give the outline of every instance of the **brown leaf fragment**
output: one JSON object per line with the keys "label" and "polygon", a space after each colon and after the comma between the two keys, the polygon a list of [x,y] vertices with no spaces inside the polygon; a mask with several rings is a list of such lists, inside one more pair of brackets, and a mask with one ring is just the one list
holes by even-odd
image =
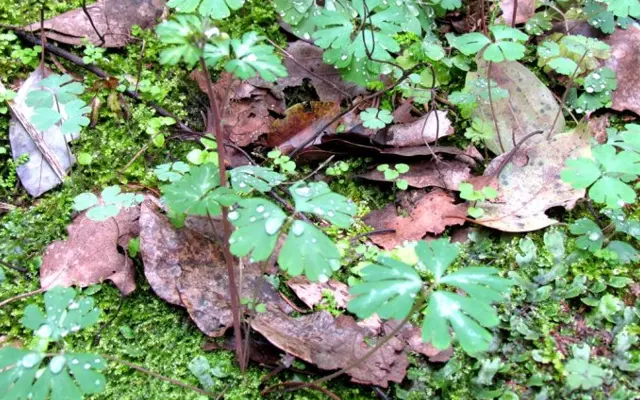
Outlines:
{"label": "brown leaf fragment", "polygon": [[593,136],[599,144],[604,144],[607,140],[607,129],[610,125],[609,118],[610,114],[607,113],[596,117],[595,118],[591,118],[587,121],[589,129],[593,134]]}
{"label": "brown leaf fragment", "polygon": [[[160,213],[158,208],[149,202],[145,202],[141,205],[140,220],[141,253],[144,264],[145,275],[156,294],[167,302],[185,307],[200,330],[207,335],[215,337],[223,335],[228,328],[232,326],[232,319],[227,274],[221,247],[217,241],[213,241],[197,231],[187,228],[175,229],[165,216]],[[270,284],[263,281],[258,264],[247,264],[242,270],[242,286],[240,292],[240,298],[252,298],[257,285],[260,285],[260,302],[266,303],[269,308],[290,312],[291,308],[284,302]]]}
{"label": "brown leaf fragment", "polygon": [[340,107],[338,103],[328,102],[309,102],[295,105],[286,110],[284,119],[276,120],[273,124],[272,128],[267,138],[267,145],[270,147],[277,147],[282,152],[286,154],[301,146],[314,135],[317,130],[335,117],[340,111]]}
{"label": "brown leaf fragment", "polygon": [[[343,315],[334,319],[326,310],[296,318],[287,315],[281,312],[269,312],[257,315],[251,327],[264,336],[273,344],[288,353],[325,370],[335,370],[340,369],[366,354],[371,348],[364,339],[368,337],[367,331],[358,325],[352,317]],[[366,361],[348,370],[347,373],[354,382],[387,387],[390,382],[400,382],[405,378],[408,360],[404,351],[405,343],[394,337]]]}
{"label": "brown leaf fragment", "polygon": [[[136,25],[143,29],[147,29],[153,27],[166,11],[164,1],[160,0],[100,0],[95,3],[86,6],[90,19],[81,7],[44,21],[44,28],[48,39],[72,45],[82,45],[85,38],[95,45],[110,48],[124,47],[135,39],[130,33],[131,27]],[[40,31],[41,26],[40,21],[22,28],[26,30],[35,32]],[[103,38],[104,43],[96,32],[96,29]]]}
{"label": "brown leaf fragment", "polygon": [[558,222],[545,214],[548,209],[555,207],[573,208],[577,200],[585,195],[585,189],[574,189],[560,179],[560,171],[565,168],[565,159],[588,155],[590,134],[587,129],[582,128],[553,136],[548,140],[531,139],[530,145],[525,145],[520,150],[527,158],[523,166],[511,161],[505,166],[496,181],[495,174],[508,153],[495,158],[486,169],[485,175],[471,180],[476,187],[496,183],[499,195],[498,199],[490,202],[480,202],[476,206],[484,209],[485,215],[475,223],[506,232],[526,232],[541,229]]}
{"label": "brown leaf fragment", "polygon": [[[444,350],[438,350],[430,343],[426,343],[422,341],[422,332],[419,327],[415,327],[408,322],[401,330],[397,337],[406,342],[408,349],[413,352],[427,356],[430,362],[445,362],[449,360],[453,354],[453,348],[451,346]],[[393,320],[384,322],[384,328],[385,334],[389,334],[396,328],[399,321]]]}
{"label": "brown leaf fragment", "polygon": [[[235,78],[227,72],[221,74],[219,79],[215,83],[213,89],[221,105],[226,98],[230,102],[226,108],[224,129],[226,137],[235,144],[241,147],[254,143],[260,136],[269,132],[275,119],[270,112],[280,114],[284,113],[284,101],[267,89],[258,87]],[[194,70],[190,76],[205,94],[207,90],[207,78],[201,70]]]}
{"label": "brown leaf fragment", "polygon": [[386,131],[382,130],[375,136],[374,141],[384,145],[396,147],[401,147],[422,146],[426,143],[430,143],[434,142],[438,139],[452,134],[453,130],[450,119],[449,121],[446,111],[438,111],[434,113],[432,111],[419,119],[410,123],[393,125]]}
{"label": "brown leaf fragment", "polygon": [[395,204],[390,204],[382,209],[370,212],[363,220],[376,230],[389,229],[395,229],[394,233],[379,234],[371,236],[370,240],[384,249],[392,249],[406,241],[413,241],[422,239],[427,233],[438,234],[442,233],[447,226],[464,224],[467,206],[463,204],[454,205],[454,198],[439,188],[429,193],[413,192],[408,195],[415,195],[417,199],[408,201],[407,209],[403,210],[408,216],[398,215]]}
{"label": "brown leaf fragment", "polygon": [[635,24],[630,24],[626,30],[618,28],[614,33],[607,37],[604,41],[611,46],[611,57],[605,61],[604,65],[613,69],[616,73],[616,78],[618,83],[617,90],[612,92],[613,104],[611,108],[617,111],[631,111],[640,116],[640,74],[638,74],[638,67],[640,64],[640,27]]}
{"label": "brown leaf fragment", "polygon": [[324,283],[316,282],[310,282],[305,276],[298,276],[288,280],[287,285],[291,288],[301,301],[311,308],[321,303],[326,293],[332,296],[335,302],[335,306],[342,309],[346,308],[347,303],[350,299],[348,291],[348,286],[341,282],[334,280],[330,280]]}
{"label": "brown leaf fragment", "polygon": [[[407,180],[410,186],[416,188],[438,187],[450,190],[456,190],[461,182],[466,181],[472,176],[468,165],[462,161],[452,160],[451,161],[443,160],[437,162],[434,160],[427,160],[408,164],[410,168],[408,172],[402,175],[397,179],[403,179]],[[386,181],[383,172],[374,169],[359,176],[365,179],[377,181]]]}
{"label": "brown leaf fragment", "polygon": [[327,102],[340,102],[346,98],[354,97],[361,94],[366,93],[366,90],[354,84],[345,82],[338,71],[331,65],[323,63],[323,50],[315,45],[302,41],[297,41],[290,44],[286,50],[295,60],[288,56],[284,57],[284,64],[288,71],[288,76],[278,80],[277,85],[281,90],[290,87],[297,87],[303,85],[304,79],[310,79],[312,85],[315,89],[320,101]]}
{"label": "brown leaf fragment", "polygon": [[500,0],[500,7],[503,13],[502,17],[507,25],[512,25],[513,17],[514,7],[517,1],[517,8],[515,18],[515,24],[521,24],[526,22],[534,15],[535,11],[535,0]]}
{"label": "brown leaf fragment", "polygon": [[100,283],[105,280],[110,280],[124,295],[128,295],[135,290],[135,272],[132,261],[126,256],[118,251],[117,246],[127,249],[129,240],[139,235],[138,221],[140,213],[139,206],[121,210],[115,218],[117,225],[112,219],[102,222],[98,222],[88,219],[84,213],[80,214],[67,228],[69,236],[67,240],[53,242],[46,249],[40,271],[40,282],[42,288],[49,288],[58,285],[67,287],[74,285],[85,287]]}

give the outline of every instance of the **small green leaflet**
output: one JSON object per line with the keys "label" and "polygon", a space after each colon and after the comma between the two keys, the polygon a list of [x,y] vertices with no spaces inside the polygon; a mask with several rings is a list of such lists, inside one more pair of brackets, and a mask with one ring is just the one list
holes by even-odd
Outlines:
{"label": "small green leaflet", "polygon": [[602,386],[604,377],[606,376],[606,371],[599,367],[590,363],[589,360],[591,350],[589,346],[585,344],[583,346],[573,345],[572,349],[574,357],[565,365],[565,369],[567,376],[567,385],[570,390],[582,389],[587,390]]}
{"label": "small green leaflet", "polygon": [[66,104],[78,98],[76,97],[84,92],[84,88],[82,84],[78,82],[73,82],[73,78],[69,75],[59,75],[53,74],[42,80],[37,84],[44,89],[32,91],[26,97],[25,102],[27,106],[35,108],[53,108],[57,102],[61,104]]}
{"label": "small green leaflet", "polygon": [[376,108],[368,108],[359,115],[365,127],[371,129],[382,129],[393,121],[393,115],[389,111],[384,109],[380,110]]}
{"label": "small green leaflet", "polygon": [[19,399],[45,400],[49,398],[53,400],[81,400],[85,395],[98,393],[104,390],[106,381],[105,377],[99,371],[106,369],[106,361],[98,355],[83,353],[66,353],[53,356],[48,365],[40,369],[44,357],[43,353],[9,347],[0,348],[0,380],[3,384],[4,398]]}
{"label": "small green leaflet", "polygon": [[614,129],[607,129],[608,143],[617,147],[623,150],[636,151],[634,152],[640,153],[640,124],[626,124],[625,127],[625,131],[619,133]]}
{"label": "small green leaflet", "polygon": [[290,187],[289,190],[294,200],[296,211],[311,213],[319,217],[327,220],[333,224],[341,228],[349,228],[353,223],[353,217],[357,211],[356,206],[347,198],[339,194],[332,192],[325,182],[315,182],[307,183],[300,181]]}
{"label": "small green leaflet", "polygon": [[584,80],[584,88],[587,93],[597,93],[605,91],[611,91],[617,89],[617,85],[616,74],[612,69],[607,67],[603,67],[596,70],[587,75]]}
{"label": "small green leaflet", "polygon": [[451,45],[459,50],[466,55],[472,55],[477,53],[487,46],[483,53],[483,58],[488,61],[497,62],[501,62],[506,60],[511,61],[517,60],[523,57],[526,49],[520,42],[524,42],[528,40],[528,36],[516,29],[503,25],[492,25],[490,29],[496,41],[492,43],[490,39],[478,32],[474,32],[458,36],[448,35],[447,37]]}
{"label": "small green leaflet", "polygon": [[608,10],[612,12],[616,17],[622,18],[631,17],[636,18],[640,17],[640,1],[636,0],[606,0],[604,1],[608,6]]}
{"label": "small green leaflet", "polygon": [[638,262],[640,259],[640,255],[634,247],[629,244],[625,242],[615,240],[610,242],[606,249],[613,252],[617,255],[619,263],[622,264],[626,264],[634,262]]}
{"label": "small green leaflet", "polygon": [[215,19],[223,19],[229,17],[231,14],[231,10],[236,10],[242,7],[245,1],[246,0],[170,0],[167,4],[168,7],[175,8],[177,12],[188,14],[197,10],[199,15],[203,17],[209,17]]}
{"label": "small green leaflet", "polygon": [[25,328],[33,330],[37,336],[55,341],[79,330],[90,326],[96,323],[100,314],[100,310],[94,306],[94,300],[90,297],[80,297],[76,298],[76,291],[72,288],[55,287],[46,292],[44,299],[46,316],[38,306],[31,304],[26,307],[21,322]]}
{"label": "small green leaflet", "polygon": [[154,170],[155,175],[157,176],[160,181],[167,182],[175,182],[181,179],[186,172],[187,174],[190,170],[190,166],[184,162],[178,161],[180,162],[169,163],[158,165]]}
{"label": "small green leaflet", "polygon": [[311,281],[325,282],[329,279],[333,272],[338,270],[341,266],[339,250],[330,238],[312,224],[303,221],[295,220],[292,225],[285,242],[280,251],[278,258],[279,267],[292,276],[297,276],[303,273]]}
{"label": "small green leaflet", "polygon": [[[184,15],[180,14],[171,19],[159,24],[156,29],[156,33],[161,42],[168,46],[160,52],[160,64],[177,65],[181,60],[188,66],[194,66],[203,54],[202,50],[190,39],[193,37],[198,37],[203,35],[204,23],[201,19],[194,15]],[[192,2],[198,2],[198,0]]]}
{"label": "small green leaflet", "polygon": [[608,10],[606,4],[592,0],[587,0],[585,3],[584,11],[588,19],[587,20],[590,25],[600,30],[604,33],[609,34],[613,33],[615,29],[615,19],[613,13]]}
{"label": "small green leaflet", "polygon": [[272,253],[277,242],[281,228],[287,216],[280,208],[273,203],[267,200],[259,198],[251,198],[238,201],[238,208],[229,213],[228,219],[236,228],[229,240],[231,252],[235,255],[241,257],[249,255],[255,262],[267,260]]}
{"label": "small green leaflet", "polygon": [[225,68],[229,72],[234,74],[239,78],[244,80],[254,77],[257,73],[266,81],[272,82],[281,77],[287,76],[287,70],[282,63],[280,59],[274,53],[274,48],[268,45],[256,44],[264,39],[255,32],[248,32],[243,35],[242,40],[234,39],[230,42],[234,52],[235,58],[227,62]]}
{"label": "small green leaflet", "polygon": [[120,186],[110,186],[102,190],[101,196],[102,202],[94,194],[89,192],[78,195],[74,199],[73,210],[80,211],[88,210],[85,216],[94,221],[104,221],[110,218],[117,216],[121,208],[127,208],[132,207],[140,203],[144,200],[144,196],[140,194],[130,193],[121,193]]}
{"label": "small green leaflet", "polygon": [[525,266],[530,264],[536,260],[537,254],[537,247],[533,241],[528,236],[519,240],[519,247],[521,252],[517,253],[515,257],[516,263],[520,266]]}
{"label": "small green leaflet", "polygon": [[416,253],[424,267],[432,272],[435,280],[434,287],[439,287],[443,284],[453,286],[465,292],[466,296],[444,290],[434,290],[428,300],[428,305],[424,313],[422,332],[423,342],[431,342],[437,349],[444,349],[452,345],[448,326],[451,325],[460,344],[466,352],[472,354],[488,350],[493,335],[484,328],[496,326],[499,322],[496,312],[491,306],[492,302],[503,301],[503,295],[514,282],[497,276],[498,269],[483,267],[467,267],[443,276],[446,270],[457,256],[459,251],[456,245],[451,245],[445,238],[429,242],[419,242],[416,248]]}
{"label": "small green leaflet", "polygon": [[542,11],[534,14],[525,24],[525,30],[528,34],[533,35],[540,35],[546,31],[551,29],[553,26],[551,22],[552,18],[550,14],[546,11]]}
{"label": "small green leaflet", "polygon": [[603,244],[604,236],[599,226],[591,219],[583,218],[576,221],[569,226],[570,232],[575,235],[581,235],[576,239],[576,243],[579,248],[593,252],[600,249]]}
{"label": "small green leaflet", "polygon": [[273,169],[257,166],[240,166],[229,171],[231,183],[234,189],[238,192],[243,194],[247,194],[254,190],[264,193],[269,191],[286,181],[286,177],[283,175],[272,170]]}
{"label": "small green leaflet", "polygon": [[416,299],[417,294],[423,286],[422,280],[414,268],[396,260],[386,257],[380,257],[375,264],[368,265],[359,272],[364,281],[357,284],[350,289],[350,295],[355,296],[348,304],[348,310],[362,319],[368,318],[376,312],[381,318],[402,320],[408,315]]}
{"label": "small green leaflet", "polygon": [[162,187],[164,199],[173,212],[191,215],[208,216],[218,216],[222,211],[222,206],[230,206],[237,202],[239,198],[231,189],[218,186],[220,182],[217,167],[211,163],[202,164],[204,165],[192,167],[189,172],[185,174],[181,180]]}
{"label": "small green leaflet", "polygon": [[451,45],[466,55],[474,55],[491,42],[490,39],[481,33],[477,32],[472,32],[460,36],[456,36],[451,34],[447,35],[447,39]]}
{"label": "small green leaflet", "polygon": [[273,3],[276,10],[280,16],[282,18],[288,23],[292,25],[298,25],[304,18],[308,17],[312,8],[314,8],[315,4],[314,0],[274,0]]}
{"label": "small green leaflet", "polygon": [[566,162],[566,168],[561,171],[561,179],[565,182],[571,184],[573,188],[580,189],[586,188],[593,184],[601,175],[600,169],[597,163],[590,159],[586,158],[579,158],[577,159],[568,159]]}

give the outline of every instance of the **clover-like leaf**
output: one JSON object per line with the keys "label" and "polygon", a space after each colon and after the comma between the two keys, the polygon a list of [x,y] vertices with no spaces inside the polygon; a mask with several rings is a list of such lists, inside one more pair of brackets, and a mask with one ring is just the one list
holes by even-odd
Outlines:
{"label": "clover-like leaf", "polygon": [[227,71],[234,74],[241,79],[248,79],[259,74],[264,80],[272,82],[281,77],[287,76],[287,70],[282,63],[279,57],[274,54],[274,49],[271,45],[257,44],[264,39],[255,32],[248,32],[243,35],[242,40],[235,39],[230,42],[233,49],[235,58],[227,62],[225,67]]}
{"label": "clover-like leaf", "polygon": [[551,20],[552,22],[552,15],[545,11],[536,13],[525,23],[525,30],[528,34],[535,35],[540,35],[546,31],[550,30],[553,26]]}
{"label": "clover-like leaf", "polygon": [[78,82],[73,82],[73,78],[67,74],[62,75],[52,74],[37,84],[44,89],[31,91],[27,96],[25,100],[25,104],[30,107],[36,108],[52,108],[56,103],[65,104],[71,101],[76,100],[78,95],[84,93],[84,88],[82,84]]}
{"label": "clover-like leaf", "polygon": [[588,19],[587,20],[590,25],[601,30],[604,33],[610,34],[614,32],[615,28],[615,18],[612,12],[608,10],[606,4],[593,0],[587,0],[585,3],[584,11]]}
{"label": "clover-like leaf", "polygon": [[204,165],[192,167],[189,172],[185,174],[181,180],[162,187],[165,201],[172,211],[178,213],[184,213],[189,215],[210,216],[216,216],[220,214],[222,210],[222,206],[230,206],[239,200],[239,197],[230,189],[219,186],[220,181],[217,167],[211,163],[202,164]]}
{"label": "clover-like leaf", "polygon": [[64,110],[66,114],[66,117],[60,127],[63,134],[73,134],[81,131],[82,127],[85,127],[89,125],[90,121],[85,115],[91,111],[91,108],[82,100],[77,99],[67,103]]}
{"label": "clover-like leaf", "polygon": [[368,108],[360,114],[360,118],[361,118],[365,127],[371,129],[381,129],[393,121],[393,116],[388,110],[382,109],[382,110],[375,108]]}
{"label": "clover-like leaf", "polygon": [[610,242],[606,249],[613,252],[617,255],[620,264],[637,263],[640,259],[640,255],[635,248],[626,242],[614,240]]}
{"label": "clover-like leaf", "polygon": [[237,192],[247,194],[254,190],[264,193],[269,191],[281,184],[286,180],[285,176],[268,168],[257,166],[240,166],[229,171],[231,182],[233,187]]}
{"label": "clover-like leaf", "polygon": [[447,38],[450,44],[461,52],[466,55],[474,55],[491,42],[490,39],[481,33],[477,32],[472,32],[460,36],[448,35]]}
{"label": "clover-like leaf", "polygon": [[341,266],[339,250],[330,238],[312,224],[297,220],[293,223],[288,233],[287,238],[280,251],[278,258],[278,263],[281,269],[285,270],[290,276],[296,276],[303,274],[311,281],[325,282],[329,279],[333,272],[338,270]]}
{"label": "clover-like leaf", "polygon": [[120,186],[110,186],[103,189],[101,196],[101,201],[92,193],[84,193],[75,197],[73,206],[74,210],[79,211],[88,210],[85,216],[94,221],[104,221],[110,218],[117,216],[121,208],[127,208],[132,207],[140,203],[144,200],[144,196],[140,194],[130,193],[121,193]]}
{"label": "clover-like leaf", "polygon": [[231,15],[231,10],[237,10],[243,6],[245,0],[170,0],[167,4],[168,7],[174,8],[179,12],[187,14],[195,12],[197,10],[199,15],[216,19],[224,19]]}
{"label": "clover-like leaf", "polygon": [[611,129],[607,130],[608,138],[608,144],[610,144],[620,148],[621,149],[635,152],[640,153],[640,124],[626,124],[625,127],[625,131],[618,133],[615,129]]}
{"label": "clover-like leaf", "polygon": [[238,202],[238,208],[230,212],[228,216],[229,220],[236,228],[229,240],[231,252],[235,255],[241,257],[249,255],[255,261],[262,261],[267,260],[272,253],[278,240],[280,230],[286,218],[286,214],[277,206],[273,203],[267,200],[259,198],[251,198],[249,199],[244,199]]}
{"label": "clover-like leaf", "polygon": [[49,129],[59,122],[62,118],[61,114],[55,110],[50,108],[37,108],[31,118],[31,122],[35,128],[41,131],[45,131]]}
{"label": "clover-like leaf", "polygon": [[76,297],[77,293],[73,288],[54,287],[46,292],[44,296],[45,310],[46,314],[37,306],[32,304],[26,307],[21,322],[23,326],[34,331],[37,336],[55,341],[70,334],[78,331],[83,328],[89,327],[97,322],[100,312],[98,308],[94,306],[94,301],[92,297]]}
{"label": "clover-like leaf", "polygon": [[635,202],[636,194],[632,187],[618,179],[606,176],[599,179],[589,190],[589,197],[599,203],[604,203],[610,208],[621,208],[627,204],[631,204]]}
{"label": "clover-like leaf", "polygon": [[590,363],[589,358],[590,349],[588,345],[584,344],[582,350],[576,345],[573,346],[574,357],[565,366],[565,370],[567,374],[567,385],[570,390],[582,389],[587,390],[602,386],[604,377],[606,376],[606,371],[599,367]]}
{"label": "clover-like leaf", "polygon": [[566,161],[567,168],[563,169],[560,175],[562,180],[570,184],[573,188],[580,189],[587,188],[600,178],[601,174],[601,171],[597,163],[590,159],[586,158],[579,158],[577,159],[570,159]]}
{"label": "clover-like leaf", "polygon": [[593,221],[587,218],[583,218],[576,221],[569,226],[570,232],[575,235],[581,235],[576,239],[576,243],[579,248],[593,252],[601,248],[604,240],[604,236],[599,226]]}
{"label": "clover-like leaf", "polygon": [[433,275],[436,285],[440,282],[442,276],[446,270],[453,262],[457,257],[459,253],[459,247],[455,244],[451,243],[446,239],[439,239],[429,242],[420,242],[415,250],[419,260],[422,269],[429,270]]}
{"label": "clover-like leaf", "polygon": [[308,212],[327,220],[333,224],[341,228],[347,228],[353,224],[353,216],[357,213],[357,208],[350,200],[343,196],[332,191],[325,182],[315,182],[307,183],[300,181],[291,186],[289,190],[294,200],[296,211],[303,212]]}
{"label": "clover-like leaf", "polygon": [[401,320],[407,316],[415,302],[417,293],[421,290],[423,283],[419,275],[412,267],[401,262],[387,257],[380,257],[375,264],[368,265],[359,272],[364,281],[350,288],[350,295],[355,296],[348,304],[348,310],[361,318],[367,318],[376,313],[382,318],[390,318]]}
{"label": "clover-like leaf", "polygon": [[622,18],[631,17],[636,18],[640,17],[640,1],[636,0],[607,0],[604,2],[608,4],[608,10],[613,13],[616,17]]}
{"label": "clover-like leaf", "polygon": [[617,84],[616,75],[615,71],[610,68],[606,67],[602,67],[592,72],[584,78],[584,86],[585,90],[589,93],[608,91],[617,89]]}
{"label": "clover-like leaf", "polygon": [[496,62],[509,61],[513,61],[521,59],[524,55],[526,50],[525,46],[520,43],[508,41],[501,41],[499,42],[493,43],[488,46],[483,53],[483,58],[488,61]]}
{"label": "clover-like leaf", "polygon": [[161,42],[168,46],[160,52],[160,64],[175,65],[182,61],[188,66],[194,66],[203,54],[202,50],[192,38],[202,36],[205,28],[204,21],[194,15],[188,14],[180,14],[171,19],[159,24],[156,29],[156,33]]}
{"label": "clover-like leaf", "polygon": [[157,176],[160,181],[169,182],[175,182],[181,179],[184,175],[190,171],[190,166],[184,162],[178,161],[178,162],[162,164],[157,166],[154,170],[155,175]]}
{"label": "clover-like leaf", "polygon": [[104,390],[106,381],[105,376],[98,372],[106,368],[106,362],[101,356],[83,353],[65,353],[53,356],[49,362],[44,368],[40,369],[43,360],[44,354],[27,350],[5,347],[0,350],[0,381],[7,399],[68,400],[81,400],[85,395],[98,393]]}

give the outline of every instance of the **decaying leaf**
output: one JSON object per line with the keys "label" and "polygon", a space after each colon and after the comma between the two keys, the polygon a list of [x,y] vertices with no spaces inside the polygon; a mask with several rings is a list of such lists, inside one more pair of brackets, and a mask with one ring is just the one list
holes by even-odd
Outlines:
{"label": "decaying leaf", "polygon": [[312,282],[303,276],[298,276],[292,278],[287,281],[287,285],[292,289],[298,298],[310,308],[312,308],[316,305],[321,303],[325,293],[329,294],[334,298],[336,308],[345,309],[349,299],[348,286],[341,282],[334,280],[330,280],[326,282]]}
{"label": "decaying leaf", "polygon": [[382,209],[373,211],[364,218],[365,222],[376,230],[389,229],[395,229],[394,233],[377,234],[370,237],[372,242],[385,249],[392,249],[406,241],[413,241],[422,239],[427,233],[438,234],[442,233],[447,226],[464,224],[467,206],[463,204],[454,205],[454,198],[442,190],[438,189],[425,194],[419,191],[407,193],[403,212],[407,217],[398,214],[395,204],[390,204]]}
{"label": "decaying leaf", "polygon": [[[453,354],[453,347],[450,347],[444,350],[438,350],[430,343],[424,343],[422,340],[422,333],[420,327],[414,327],[412,324],[408,323],[401,331],[397,337],[407,343],[408,347],[412,352],[424,355],[428,358],[430,362],[445,362],[449,360]],[[398,321],[394,320],[390,320],[385,322],[383,327],[386,335],[388,334],[397,327]]]}
{"label": "decaying leaf", "polygon": [[395,147],[400,147],[423,146],[427,143],[435,142],[438,139],[452,134],[453,130],[450,119],[449,121],[446,111],[438,111],[434,113],[432,111],[419,119],[410,123],[404,124],[398,124],[390,126],[388,130],[379,132],[374,139],[377,143]]}
{"label": "decaying leaf", "polygon": [[328,102],[312,102],[308,104],[304,103],[295,105],[286,110],[286,118],[275,121],[267,138],[267,143],[269,147],[278,147],[282,153],[288,153],[301,146],[315,134],[316,130],[323,126],[337,115],[340,111],[340,107],[338,103]]}
{"label": "decaying leaf", "polygon": [[[343,315],[334,319],[326,310],[296,318],[289,316],[282,312],[269,312],[257,315],[252,324],[253,328],[268,339],[272,343],[286,352],[325,370],[335,370],[345,367],[368,352],[372,346],[365,341],[368,336],[367,330],[359,326],[352,317]],[[372,355],[366,362],[361,363],[347,371],[353,381],[364,384],[373,384],[386,388],[389,382],[401,382],[405,377],[408,360],[404,352],[405,343],[397,338],[393,338]]]}
{"label": "decaying leaf", "polygon": [[[86,7],[91,19],[91,21],[81,7],[44,21],[44,27],[48,39],[72,45],[81,45],[86,37],[92,43],[97,46],[112,48],[123,47],[135,39],[130,33],[131,27],[136,25],[143,29],[151,28],[166,11],[164,1],[160,0],[100,0]],[[36,32],[41,29],[40,21],[23,28],[28,31]],[[103,43],[96,30],[103,36]]]}
{"label": "decaying leaf", "polygon": [[521,24],[526,22],[534,15],[535,11],[535,0],[500,0],[500,7],[503,13],[502,17],[507,25],[512,25],[513,17],[514,6],[517,2],[517,8],[515,18],[515,24]]}
{"label": "decaying leaf", "polygon": [[[524,163],[511,162],[505,166],[497,181],[499,196],[495,201],[482,203],[475,205],[484,209],[485,215],[475,222],[482,225],[507,232],[524,232],[538,230],[558,222],[544,214],[548,209],[559,206],[570,209],[575,205],[576,201],[584,196],[585,189],[574,189],[560,179],[560,172],[565,166],[566,158],[582,156],[589,151],[589,134],[586,129],[577,129],[572,131],[555,135],[548,140],[537,140],[517,152],[522,154]],[[494,176],[507,154],[494,159],[487,168],[483,177],[474,178],[477,180],[482,180],[486,183],[486,178]]]}
{"label": "decaying leaf", "polygon": [[138,236],[139,232],[138,219],[140,215],[140,207],[133,207],[122,210],[114,219],[117,223],[110,219],[103,222],[95,222],[86,217],[85,213],[80,214],[67,228],[69,235],[68,240],[52,242],[46,249],[40,271],[40,279],[42,288],[49,288],[57,285],[66,286],[76,285],[82,287],[93,285],[106,280],[112,281],[124,295],[128,295],[135,290],[135,272],[132,261],[126,256],[118,251],[118,247],[126,249],[130,239]]}
{"label": "decaying leaf", "polygon": [[[408,164],[410,168],[408,172],[401,175],[399,179],[405,179],[411,187],[417,188],[438,187],[450,190],[456,190],[460,183],[468,180],[471,176],[470,168],[468,164],[464,162],[455,160],[442,160],[438,162],[434,160],[428,160]],[[365,179],[377,181],[386,181],[383,172],[374,169],[359,176]]]}
{"label": "decaying leaf", "polygon": [[[339,102],[348,97],[353,97],[365,93],[366,90],[352,83],[348,83],[343,80],[339,72],[332,66],[323,62],[323,50],[315,45],[302,41],[297,41],[290,44],[286,51],[297,60],[293,61],[290,57],[284,57],[284,63],[288,71],[288,76],[277,81],[277,88],[284,89],[290,87],[297,87],[302,85],[305,79],[310,79],[311,83],[315,89],[320,101],[327,102]],[[307,70],[311,72],[317,76],[310,75]]]}
{"label": "decaying leaf", "polygon": [[[528,68],[517,62],[491,63],[491,79],[497,83],[499,87],[509,92],[509,97],[498,99],[492,98],[502,144],[496,135],[485,143],[488,149],[497,154],[508,152],[528,134],[540,130],[546,135],[553,125],[560,107],[551,91]],[[477,108],[474,112],[473,116],[487,122],[490,126],[494,126],[491,108],[488,101],[480,101]],[[479,57],[477,77],[487,77],[488,63]],[[555,133],[564,131],[565,121],[561,112],[554,127]]]}
{"label": "decaying leaf", "polygon": [[635,24],[630,24],[628,28],[624,30],[619,28],[604,41],[611,46],[611,57],[605,61],[605,66],[611,68],[615,71],[618,84],[618,89],[612,92],[613,104],[611,108],[617,111],[623,111],[628,110],[640,115],[640,76],[638,73],[638,65],[640,65],[640,27]]}
{"label": "decaying leaf", "polygon": [[[227,93],[227,87],[229,104],[226,108],[224,129],[226,137],[232,142],[241,147],[254,143],[260,136],[269,132],[275,119],[269,111],[279,114],[284,112],[284,101],[269,90],[264,88],[255,86],[247,82],[234,78],[232,74],[223,73],[214,85],[214,91],[222,105]],[[191,73],[191,78],[198,83],[201,90],[206,94],[206,78],[199,69]]]}
{"label": "decaying leaf", "polygon": [[[31,196],[37,197],[62,183],[62,179],[75,163],[75,158],[69,149],[67,143],[77,138],[79,135],[67,135],[63,134],[60,127],[55,125],[44,131],[38,131],[30,121],[35,113],[34,109],[25,104],[26,97],[31,92],[39,89],[38,84],[43,78],[39,67],[29,77],[20,88],[11,106],[13,111],[9,131],[9,136],[13,158],[17,162],[19,158],[26,154],[29,155],[28,162],[24,163],[18,163],[17,173],[23,186]],[[63,112],[66,105],[61,104],[60,107]]]}
{"label": "decaying leaf", "polygon": [[[228,285],[228,278],[221,247],[218,241],[213,241],[204,235],[211,236],[211,232],[203,234],[189,228],[175,229],[166,217],[160,213],[155,205],[148,201],[141,204],[140,219],[140,228],[141,250],[145,274],[151,286],[158,296],[170,303],[185,307],[200,330],[209,336],[217,337],[223,335],[228,328],[233,325]],[[285,303],[269,283],[262,281],[259,264],[247,264],[242,270],[242,283],[240,298],[252,298],[257,284],[261,286],[260,299],[268,307],[288,312],[292,309]]]}

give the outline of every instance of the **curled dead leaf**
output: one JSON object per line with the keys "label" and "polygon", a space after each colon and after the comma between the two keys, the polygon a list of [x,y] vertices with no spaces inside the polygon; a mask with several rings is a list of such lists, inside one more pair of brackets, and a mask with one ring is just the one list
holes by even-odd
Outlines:
{"label": "curled dead leaf", "polygon": [[267,138],[267,145],[270,147],[278,147],[280,151],[286,154],[296,149],[301,146],[315,134],[316,130],[323,126],[334,118],[340,111],[340,107],[338,103],[328,102],[312,102],[294,105],[285,111],[285,119],[275,120]]}
{"label": "curled dead leaf", "polygon": [[392,125],[385,131],[379,131],[373,140],[384,145],[396,147],[401,147],[422,146],[426,143],[434,143],[437,139],[453,134],[452,122],[448,119],[446,111],[438,111],[436,112],[430,112],[421,118],[410,123]]}

